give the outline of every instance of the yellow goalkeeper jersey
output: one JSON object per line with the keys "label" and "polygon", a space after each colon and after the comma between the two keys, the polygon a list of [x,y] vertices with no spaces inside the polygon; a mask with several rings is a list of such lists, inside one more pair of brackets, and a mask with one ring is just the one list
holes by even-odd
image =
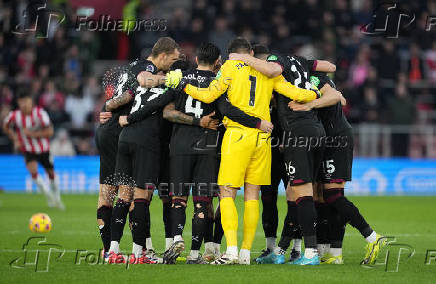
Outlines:
{"label": "yellow goalkeeper jersey", "polygon": [[[282,75],[274,78],[269,78],[263,74],[241,61],[227,60],[222,66],[214,81],[211,82],[208,88],[199,88],[189,84],[185,88],[185,93],[196,99],[210,104],[227,91],[227,95],[230,103],[250,115],[255,116],[263,120],[270,121],[270,112],[269,107],[273,90],[286,96],[293,100],[301,102],[307,102],[316,99],[317,95],[313,91],[299,88],[286,81]],[[226,117],[225,117],[223,123],[228,126],[235,126],[244,127]]]}

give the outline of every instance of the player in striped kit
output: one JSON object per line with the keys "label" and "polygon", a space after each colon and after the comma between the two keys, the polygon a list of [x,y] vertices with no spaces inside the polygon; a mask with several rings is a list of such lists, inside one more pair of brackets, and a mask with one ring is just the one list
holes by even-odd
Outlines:
{"label": "player in striped kit", "polygon": [[[3,125],[3,130],[13,142],[15,149],[21,151],[24,155],[26,167],[30,173],[34,182],[37,186],[39,191],[45,195],[47,199],[49,207],[56,207],[60,209],[65,209],[61,200],[59,188],[55,178],[54,165],[49,153],[50,144],[49,139],[53,134],[53,129],[48,115],[46,111],[38,106],[34,106],[32,98],[26,91],[18,93],[18,109],[10,112],[5,119]],[[42,165],[49,177],[49,186],[46,185],[38,173],[38,162]]]}

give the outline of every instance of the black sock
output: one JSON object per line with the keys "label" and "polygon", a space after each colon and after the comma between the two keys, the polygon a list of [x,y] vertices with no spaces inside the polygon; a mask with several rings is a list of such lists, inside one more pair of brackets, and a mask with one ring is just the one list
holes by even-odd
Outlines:
{"label": "black sock", "polygon": [[262,215],[262,223],[265,235],[266,238],[271,237],[276,238],[278,223],[277,195],[278,194],[277,190],[274,190],[270,187],[261,190],[261,198],[263,206]]}
{"label": "black sock", "polygon": [[150,205],[150,201],[149,201],[147,206],[146,207],[146,221],[145,234],[145,238],[151,238],[151,228],[150,211],[149,207]]}
{"label": "black sock", "polygon": [[103,222],[103,227],[100,228],[100,234],[103,245],[104,251],[107,252],[109,251],[111,239],[111,223],[112,211],[112,207],[106,206],[101,206],[101,207],[97,209],[97,219],[101,219]]}
{"label": "black sock", "polygon": [[301,227],[304,240],[305,248],[317,248],[316,231],[315,227],[316,219],[316,213],[314,205],[313,196],[305,196],[299,198],[296,200],[298,216],[298,221]]}
{"label": "black sock", "polygon": [[343,240],[345,232],[346,224],[346,223],[341,217],[337,210],[333,208],[332,207],[330,211],[329,222],[329,236],[331,247],[332,248],[342,248]]}
{"label": "black sock", "polygon": [[208,201],[208,209],[207,222],[206,229],[204,235],[204,243],[211,242],[213,242],[213,230],[214,220],[213,203],[211,199],[209,203]]}
{"label": "black sock", "polygon": [[170,216],[172,224],[172,235],[173,237],[177,235],[182,235],[186,220],[186,202],[185,200],[176,198],[172,200],[171,214]]}
{"label": "black sock", "polygon": [[221,219],[220,206],[218,206],[215,213],[215,219],[214,238],[214,243],[221,244],[221,243],[224,233],[221,222]]}
{"label": "black sock", "polygon": [[315,206],[317,214],[316,231],[317,239],[317,243],[320,244],[329,244],[329,223],[328,225],[329,212],[330,208],[329,207],[326,203],[323,203],[315,202]]}
{"label": "black sock", "polygon": [[122,199],[118,199],[114,207],[112,212],[111,229],[111,240],[114,241],[120,242],[121,239],[123,235],[123,232],[126,221],[126,218],[129,210],[130,204],[130,202],[123,201]]}
{"label": "black sock", "polygon": [[191,250],[200,250],[204,235],[207,228],[208,202],[202,201],[197,201],[196,202],[194,198],[194,212],[192,220],[192,237]]}
{"label": "black sock", "polygon": [[134,207],[131,213],[132,217],[132,238],[134,243],[143,246],[145,249],[147,220],[149,219],[149,215],[147,219],[147,214],[150,214],[148,209],[149,205],[149,201],[145,199],[134,199]]}
{"label": "black sock", "polygon": [[288,207],[287,215],[286,216],[284,222],[280,240],[278,244],[279,247],[285,251],[289,248],[291,242],[294,237],[294,233],[297,229],[298,228],[298,224],[296,223],[297,219],[297,214],[296,203],[291,201],[287,201]]}
{"label": "black sock", "polygon": [[372,229],[361,214],[356,206],[344,196],[344,188],[333,188],[324,191],[324,200],[329,204],[334,207],[344,220],[348,222],[360,232],[364,238],[368,237],[373,231]]}
{"label": "black sock", "polygon": [[165,238],[170,238],[172,237],[171,228],[170,216],[171,208],[171,201],[168,199],[162,199],[163,213],[163,220],[165,231]]}

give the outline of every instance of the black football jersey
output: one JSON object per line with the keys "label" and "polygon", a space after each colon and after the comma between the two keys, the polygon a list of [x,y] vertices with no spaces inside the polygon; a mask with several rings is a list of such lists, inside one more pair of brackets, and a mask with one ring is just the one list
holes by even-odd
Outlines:
{"label": "black football jersey", "polygon": [[[170,155],[201,154],[217,153],[217,148],[218,132],[213,130],[203,128],[199,126],[190,125],[175,123],[173,125],[173,129],[170,146]],[[202,117],[211,113],[217,109],[215,103],[208,104],[194,99],[182,91],[173,94],[174,99],[175,109],[193,117],[199,119]],[[183,76],[192,85],[204,88],[204,87],[208,87],[215,77],[215,73],[211,71],[194,69],[183,72]]]}
{"label": "black football jersey", "polygon": [[[336,105],[330,106],[318,109],[318,116],[325,129],[327,136],[335,136],[342,132],[344,129],[348,129],[352,128],[343,112],[342,106],[339,101]],[[320,89],[328,83],[332,88],[336,88],[334,83],[327,74],[320,72],[313,72],[310,78],[312,83]]]}
{"label": "black football jersey", "polygon": [[[300,88],[307,89],[311,89],[312,87],[309,78],[309,73],[313,70],[316,61],[310,60],[297,56],[290,56],[270,55],[267,59],[267,61],[279,63],[283,70],[282,74],[287,81]],[[317,120],[316,111],[312,110],[313,111],[298,112],[294,111],[288,107],[288,103],[292,100],[282,95],[274,92],[277,102],[277,110],[281,125],[284,130],[289,130],[289,128],[302,119]]]}
{"label": "black football jersey", "polygon": [[[124,127],[120,135],[120,141],[121,141],[145,145],[149,145],[151,141],[159,142],[161,119],[161,113],[157,107],[155,110],[150,112],[149,114],[138,119],[128,119],[129,123],[128,125]],[[162,86],[151,88],[144,88],[138,85],[134,91],[134,99],[130,111],[129,117],[133,117],[141,112],[143,108],[153,103],[164,94],[166,88]],[[131,68],[131,75],[135,77],[142,71],[147,71],[153,74],[157,73],[157,68],[150,60],[141,60]],[[152,148],[158,150],[158,145]]]}
{"label": "black football jersey", "polygon": [[[114,89],[114,93],[112,98],[119,96],[123,93],[128,90],[133,94],[138,87],[137,80],[133,75],[135,71],[143,62],[138,59],[123,67],[119,71],[118,80]],[[118,136],[123,128],[119,124],[119,117],[129,114],[133,104],[133,101],[123,105],[112,111],[112,117],[105,123],[99,126],[100,130],[107,131],[112,133]],[[102,111],[105,111],[104,105]]]}

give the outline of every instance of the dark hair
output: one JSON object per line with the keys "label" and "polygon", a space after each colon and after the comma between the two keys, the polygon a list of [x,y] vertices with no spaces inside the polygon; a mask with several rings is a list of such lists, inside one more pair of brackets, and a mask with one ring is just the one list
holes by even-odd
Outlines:
{"label": "dark hair", "polygon": [[29,91],[29,88],[26,88],[22,87],[17,90],[17,99],[28,98],[32,98],[32,97]]}
{"label": "dark hair", "polygon": [[188,61],[179,59],[181,60],[179,60],[176,61],[171,65],[170,70],[174,70],[179,69],[182,71],[188,70],[190,67],[190,65]]}
{"label": "dark hair", "polygon": [[160,37],[154,45],[152,49],[152,54],[151,52],[152,57],[155,57],[162,53],[170,54],[174,52],[177,49],[179,49],[179,46],[172,38],[168,37]]}
{"label": "dark hair", "polygon": [[248,40],[242,37],[237,37],[229,43],[228,48],[228,53],[240,53],[242,52],[249,53],[252,49],[251,45]]}
{"label": "dark hair", "polygon": [[265,55],[265,54],[268,55],[270,54],[268,47],[260,44],[256,44],[252,46],[254,47],[253,48],[254,56]]}
{"label": "dark hair", "polygon": [[211,65],[215,64],[216,60],[219,58],[220,54],[221,53],[219,48],[215,45],[211,43],[202,43],[198,48],[196,54],[198,61],[198,63],[204,64]]}

